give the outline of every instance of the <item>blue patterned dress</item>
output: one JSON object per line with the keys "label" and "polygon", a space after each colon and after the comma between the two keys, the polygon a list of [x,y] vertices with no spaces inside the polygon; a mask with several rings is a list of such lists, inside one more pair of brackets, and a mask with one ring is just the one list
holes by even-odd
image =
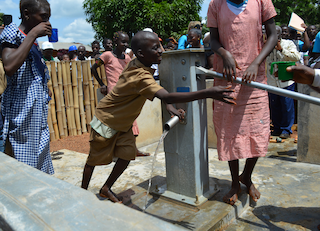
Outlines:
{"label": "blue patterned dress", "polygon": [[[8,138],[12,146],[14,155],[16,159],[42,171],[50,174],[54,173],[50,152],[50,136],[47,121],[49,97],[47,83],[49,76],[48,71],[44,62],[37,42],[34,43],[25,61],[19,69],[11,77],[7,76],[7,88],[3,94],[1,108],[4,117],[3,138],[4,142]],[[10,25],[6,26],[0,37],[0,44],[7,43],[20,46],[23,41],[26,37],[13,22]]]}

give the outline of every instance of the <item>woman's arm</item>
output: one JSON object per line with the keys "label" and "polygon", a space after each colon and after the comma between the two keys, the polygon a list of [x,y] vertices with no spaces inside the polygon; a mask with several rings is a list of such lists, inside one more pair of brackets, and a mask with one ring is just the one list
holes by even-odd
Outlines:
{"label": "woman's arm", "polygon": [[263,48],[260,53],[250,65],[246,70],[243,76],[243,81],[248,82],[255,81],[257,76],[259,67],[260,65],[270,53],[276,45],[278,40],[275,25],[274,19],[272,18],[263,23],[265,25],[267,37],[267,40]]}
{"label": "woman's arm", "polygon": [[219,41],[219,33],[218,28],[210,28],[210,40],[211,50],[215,53],[219,55],[223,60],[223,66],[224,64],[223,71],[223,76],[226,77],[229,82],[233,82],[233,77],[236,77],[236,68],[239,68],[234,58],[231,53],[224,48]]}
{"label": "woman's arm", "polygon": [[6,75],[11,76],[19,69],[24,62],[27,57],[30,50],[36,38],[48,35],[51,35],[51,24],[48,22],[42,22],[30,30],[26,37],[19,47],[16,47],[10,44],[6,43],[4,43],[4,47],[2,53],[2,58],[4,67],[6,74]]}

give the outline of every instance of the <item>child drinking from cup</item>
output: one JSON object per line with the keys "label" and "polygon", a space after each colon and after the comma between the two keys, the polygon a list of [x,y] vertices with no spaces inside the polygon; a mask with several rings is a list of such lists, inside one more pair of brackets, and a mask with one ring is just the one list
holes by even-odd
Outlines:
{"label": "child drinking from cup", "polygon": [[49,19],[51,15],[49,3],[45,0],[20,0],[20,10],[22,22],[18,28],[13,22],[5,28],[0,37],[2,48],[2,55],[3,63],[7,79],[7,87],[2,96],[2,111],[4,118],[3,138],[5,142],[5,153],[25,163],[42,171],[50,174],[54,173],[49,149],[50,137],[47,121],[49,96],[47,84],[49,77],[48,71],[44,62],[42,56],[38,43],[36,39],[43,36],[51,36],[51,26]]}

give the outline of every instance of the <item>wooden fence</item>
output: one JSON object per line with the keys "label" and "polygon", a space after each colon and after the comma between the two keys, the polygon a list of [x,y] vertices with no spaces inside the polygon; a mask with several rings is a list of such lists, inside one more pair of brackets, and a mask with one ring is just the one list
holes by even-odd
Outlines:
{"label": "wooden fence", "polygon": [[[48,84],[48,86],[52,93],[52,99],[49,103],[48,120],[51,141],[69,136],[80,135],[87,132],[90,127],[90,123],[95,112],[95,108],[98,102],[96,93],[98,88],[100,87],[98,83],[91,73],[91,65],[96,61],[92,60],[85,61],[73,61],[69,62],[65,61],[59,62],[46,62],[51,78]],[[102,64],[97,70],[99,75],[104,83],[106,84],[106,77],[104,67]]]}

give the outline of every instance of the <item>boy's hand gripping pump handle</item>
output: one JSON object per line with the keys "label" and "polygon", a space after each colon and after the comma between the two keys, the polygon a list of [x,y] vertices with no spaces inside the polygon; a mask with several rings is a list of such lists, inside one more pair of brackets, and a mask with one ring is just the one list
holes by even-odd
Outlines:
{"label": "boy's hand gripping pump handle", "polygon": [[165,123],[164,128],[164,130],[168,131],[173,127],[179,122],[179,117],[177,116],[175,116],[173,117]]}

